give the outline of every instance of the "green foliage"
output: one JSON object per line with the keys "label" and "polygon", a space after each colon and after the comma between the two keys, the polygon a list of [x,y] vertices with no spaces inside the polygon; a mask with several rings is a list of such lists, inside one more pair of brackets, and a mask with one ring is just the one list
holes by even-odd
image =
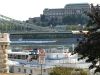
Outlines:
{"label": "green foliage", "polygon": [[88,18],[85,14],[84,16],[84,12],[83,14],[79,14],[75,15],[75,14],[63,16],[62,19],[60,19],[56,17],[48,18],[50,19],[46,18],[46,16],[45,15],[41,15],[40,19],[42,20],[35,23],[36,22],[32,22],[41,26],[46,26],[53,25],[53,26],[66,24],[71,25],[83,24],[82,25],[86,24],[89,18],[89,16]]}
{"label": "green foliage", "polygon": [[83,16],[82,14],[77,15],[71,14],[73,15],[68,15],[64,17],[63,18],[63,23],[66,24],[72,24],[70,25],[77,24],[82,24],[82,25],[87,23],[88,19],[88,17],[87,16]]}
{"label": "green foliage", "polygon": [[76,69],[76,70],[73,68],[60,67],[57,67],[53,68],[53,69],[50,74],[51,75],[72,75],[72,72],[75,71],[77,72],[78,70],[80,73],[80,75],[88,75],[88,71],[84,71],[83,69]]}
{"label": "green foliage", "polygon": [[66,30],[70,31],[74,30],[78,30],[83,29],[81,30],[85,30],[87,29],[82,27],[86,25],[80,25],[82,26],[76,25],[66,25]]}
{"label": "green foliage", "polygon": [[86,14],[90,17],[90,19],[88,25],[88,31],[90,31],[86,34],[81,32],[84,36],[82,40],[80,40],[78,45],[75,49],[75,52],[81,55],[83,55],[79,58],[82,59],[87,58],[86,62],[90,62],[93,64],[88,68],[91,69],[96,68],[95,72],[100,72],[100,68],[100,63],[97,65],[98,62],[100,62],[100,15],[100,10],[98,4],[95,8],[92,4],[91,6],[91,12]]}

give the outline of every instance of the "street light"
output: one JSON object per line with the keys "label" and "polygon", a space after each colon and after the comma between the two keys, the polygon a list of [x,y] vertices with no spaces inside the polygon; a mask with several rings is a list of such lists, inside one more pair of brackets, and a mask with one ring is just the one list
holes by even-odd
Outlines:
{"label": "street light", "polygon": [[41,66],[41,75],[42,75],[42,66],[45,62],[45,50],[41,48],[39,48],[39,63]]}

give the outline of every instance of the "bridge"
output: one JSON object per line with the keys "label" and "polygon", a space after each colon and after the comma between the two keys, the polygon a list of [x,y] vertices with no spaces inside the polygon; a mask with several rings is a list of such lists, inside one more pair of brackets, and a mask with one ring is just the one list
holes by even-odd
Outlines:
{"label": "bridge", "polygon": [[80,39],[82,37],[81,34],[77,34],[72,32],[18,32],[14,33],[10,33],[11,47],[15,48],[13,49],[22,48],[20,49],[25,48],[36,48],[41,47],[46,48],[60,46],[72,46],[72,44],[76,44],[77,43],[77,39]]}
{"label": "bridge", "polygon": [[71,31],[73,32],[69,31],[71,32],[18,32],[10,33],[10,36],[11,40],[14,39],[61,39],[68,38],[72,38],[75,37],[73,38],[77,37],[80,38],[82,35],[79,33],[75,32]]}

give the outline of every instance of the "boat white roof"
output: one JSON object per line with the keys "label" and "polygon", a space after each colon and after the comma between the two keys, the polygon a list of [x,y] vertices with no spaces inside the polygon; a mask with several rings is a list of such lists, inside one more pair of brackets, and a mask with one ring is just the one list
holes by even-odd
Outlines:
{"label": "boat white roof", "polygon": [[8,60],[8,64],[9,66],[12,65],[19,65],[20,63],[16,61],[14,61]]}
{"label": "boat white roof", "polygon": [[21,55],[27,55],[31,53],[29,52],[8,52],[8,54],[12,54]]}

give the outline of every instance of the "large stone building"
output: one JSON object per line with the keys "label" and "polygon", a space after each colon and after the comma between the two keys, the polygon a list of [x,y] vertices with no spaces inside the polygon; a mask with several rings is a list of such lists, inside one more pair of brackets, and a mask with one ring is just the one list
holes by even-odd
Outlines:
{"label": "large stone building", "polygon": [[73,15],[71,14],[76,15],[78,15],[79,14],[83,16],[85,16],[84,13],[85,11],[89,11],[90,9],[90,5],[87,3],[81,3],[77,4],[69,4],[65,5],[65,7],[64,8],[52,9],[47,9],[47,8],[43,10],[43,15],[45,15],[45,18],[50,21],[51,19],[56,20],[57,23],[62,23],[62,20],[64,16]]}
{"label": "large stone building", "polygon": [[56,22],[61,23],[62,21],[62,19],[65,15],[65,9],[64,8],[61,8],[57,9],[44,9],[43,11],[43,15],[45,15],[45,18],[50,21],[50,20],[54,18],[55,19],[57,19]]}

